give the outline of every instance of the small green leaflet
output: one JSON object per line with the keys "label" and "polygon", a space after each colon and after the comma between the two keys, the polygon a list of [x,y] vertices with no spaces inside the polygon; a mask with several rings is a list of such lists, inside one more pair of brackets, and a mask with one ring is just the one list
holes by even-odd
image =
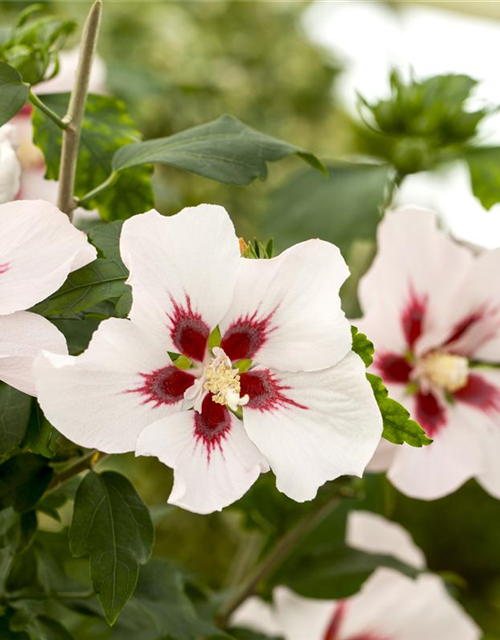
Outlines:
{"label": "small green leaflet", "polygon": [[100,474],[90,471],[84,478],[77,491],[70,534],[70,550],[75,558],[90,554],[91,575],[94,588],[97,594],[107,620],[110,625],[114,624],[118,615],[133,594],[137,584],[140,564],[145,564],[151,555],[154,538],[154,529],[148,509],[128,479],[118,473],[109,471]]}
{"label": "small green leaflet", "polygon": [[[431,444],[432,440],[428,438],[421,426],[415,421],[411,419],[408,411],[396,401],[388,397],[388,391],[381,378],[368,372],[367,378],[371,385],[383,419],[383,432],[382,437],[395,444],[401,444],[406,443],[415,447],[420,447]],[[351,327],[353,339],[352,350],[360,356],[367,368],[372,364],[374,351],[373,343],[364,334],[360,333],[356,327]]]}
{"label": "small green leaflet", "polygon": [[467,150],[465,154],[465,159],[469,167],[473,194],[480,200],[482,205],[487,209],[491,209],[491,207],[500,201],[500,147],[479,147],[479,148]]}
{"label": "small green leaflet", "polygon": [[18,71],[4,62],[0,62],[0,126],[6,123],[17,114],[27,101],[29,94],[29,85],[23,82],[22,78]]}
{"label": "small green leaflet", "polygon": [[275,162],[291,155],[296,155],[318,170],[325,171],[322,163],[316,156],[300,148],[253,129],[232,116],[224,115],[216,120],[194,127],[171,136],[140,142],[122,147],[117,151],[113,159],[113,170],[118,171],[151,163],[161,163],[229,184],[242,186],[247,185],[257,178],[264,180],[267,176],[267,162]]}

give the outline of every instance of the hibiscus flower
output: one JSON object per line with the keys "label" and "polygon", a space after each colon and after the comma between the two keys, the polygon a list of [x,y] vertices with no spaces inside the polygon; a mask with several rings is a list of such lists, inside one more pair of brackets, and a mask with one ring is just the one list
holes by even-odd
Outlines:
{"label": "hibiscus flower", "polygon": [[251,260],[240,257],[239,242],[228,214],[219,206],[201,205],[167,218],[153,210],[125,221],[120,242],[121,255],[130,272],[133,301],[129,319],[110,319],[100,324],[86,352],[77,358],[43,353],[36,365],[40,402],[50,422],[77,444],[111,453],[134,451],[139,455],[155,456],[176,471],[170,502],[203,514],[220,509],[241,497],[262,471],[273,468],[279,489],[297,501],[312,500],[321,484],[342,474],[361,475],[381,436],[381,418],[359,357],[351,352],[350,326],[341,309],[338,292],[349,271],[336,246],[317,240],[301,243],[272,260]]}
{"label": "hibiscus flower", "polygon": [[41,201],[18,201],[0,205],[0,380],[28,394],[35,395],[32,367],[34,359],[42,348],[62,354],[68,353],[65,338],[54,325],[41,316],[25,311],[57,290],[63,283],[70,272],[91,262],[96,256],[95,250],[87,241],[86,236],[71,225],[66,215],[49,203]]}
{"label": "hibiscus flower", "polygon": [[0,204],[3,204],[14,199],[19,191],[21,175],[21,165],[16,152],[18,146],[16,130],[12,124],[7,124],[0,127]]}
{"label": "hibiscus flower", "polygon": [[[414,580],[392,569],[378,568],[365,583],[359,593],[347,599],[336,601],[316,600],[302,597],[285,587],[279,587],[274,590],[272,607],[255,597],[248,600],[233,616],[232,623],[236,626],[248,627],[261,632],[280,635],[286,640],[479,640],[482,634],[479,628],[450,595],[441,579],[429,573],[422,574]],[[369,512],[352,512],[349,516],[346,540],[349,546],[373,553],[390,554],[409,565],[421,570],[425,568],[425,558],[406,531],[398,525]]]}
{"label": "hibiscus flower", "polygon": [[467,248],[459,245],[437,228],[435,215],[429,211],[406,208],[387,214],[379,227],[377,255],[372,266],[360,283],[359,296],[365,316],[359,324],[375,344],[374,372],[382,377],[392,396],[404,405],[434,441],[429,447],[417,448],[383,444],[371,466],[373,470],[388,469],[388,477],[399,490],[415,498],[436,499],[454,491],[469,478],[474,477],[493,495],[500,498],[500,371],[484,364],[500,363],[500,306],[495,275],[500,264],[500,250],[486,251],[476,256]]}

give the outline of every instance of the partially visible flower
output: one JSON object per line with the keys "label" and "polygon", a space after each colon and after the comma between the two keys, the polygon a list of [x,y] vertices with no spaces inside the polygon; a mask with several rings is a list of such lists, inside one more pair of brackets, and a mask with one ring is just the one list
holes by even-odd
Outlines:
{"label": "partially visible flower", "polygon": [[[279,587],[274,590],[272,607],[257,598],[250,598],[233,616],[232,624],[283,636],[285,640],[479,640],[482,634],[479,628],[447,591],[443,581],[438,577],[428,573],[422,574],[414,580],[392,569],[379,568],[365,583],[359,593],[347,599],[335,601],[318,600],[301,597],[285,587]],[[352,512],[348,518],[347,543],[352,547],[375,553],[389,553],[418,569],[425,569],[425,558],[402,527],[369,512]]]}
{"label": "partially visible flower", "polygon": [[21,173],[21,165],[16,153],[17,147],[17,139],[15,127],[9,123],[0,127],[0,204],[13,200],[19,192]]}
{"label": "partially visible flower", "polygon": [[430,446],[421,448],[381,444],[384,461],[375,456],[373,470],[389,469],[388,476],[398,489],[414,498],[435,499],[450,493],[471,477],[476,477],[489,492],[500,497],[500,370],[476,363],[500,363],[500,289],[495,275],[500,267],[500,250],[486,251],[475,257],[470,249],[459,245],[437,228],[435,214],[425,210],[406,208],[388,213],[379,227],[377,255],[372,266],[360,283],[359,295],[364,317],[358,324],[374,342],[376,354],[372,370],[382,377],[392,396],[405,405],[434,441]]}
{"label": "partially visible flower", "polygon": [[[351,329],[341,309],[338,290],[349,273],[337,247],[317,239],[300,244],[269,261],[241,258],[239,243],[229,216],[221,207],[201,205],[167,218],[154,211],[128,219],[123,225],[120,247],[122,258],[129,269],[133,298],[130,320],[110,319],[101,323],[85,353],[75,358],[46,353],[36,361],[38,397],[49,420],[72,441],[107,452],[135,451],[139,455],[154,455],[176,471],[170,502],[201,513],[220,509],[241,497],[262,471],[273,468],[279,489],[297,501],[311,500],[324,482],[344,474],[361,475],[381,436],[381,417],[359,357],[351,352]],[[208,338],[218,327],[222,339],[215,344]]]}
{"label": "partially visible flower", "polygon": [[42,348],[62,354],[68,353],[65,338],[48,320],[34,313],[25,311],[57,290],[63,283],[69,273],[91,262],[96,256],[95,250],[87,241],[86,236],[71,225],[66,215],[49,203],[41,201],[18,201],[0,205],[0,380],[31,395],[36,395],[32,372],[33,361]]}
{"label": "partially visible flower", "polygon": [[[32,111],[32,105],[28,103],[8,124],[0,128],[0,202],[6,202],[16,199],[40,199],[57,204],[58,182],[54,180],[45,180],[45,165],[42,151],[33,143],[33,129],[31,121]],[[71,92],[78,63],[78,49],[60,52],[60,67],[58,75],[48,81],[39,84],[34,87],[34,92],[38,95]],[[89,91],[96,93],[105,93],[106,70],[103,61],[97,56],[94,61],[90,78]],[[2,156],[2,137],[2,131],[8,127],[11,144],[10,164],[4,163]],[[96,218],[96,212],[87,212],[82,209],[77,209],[75,218],[82,217]],[[4,183],[8,185],[8,191],[3,189]],[[16,176],[13,180],[14,165],[16,169]]]}

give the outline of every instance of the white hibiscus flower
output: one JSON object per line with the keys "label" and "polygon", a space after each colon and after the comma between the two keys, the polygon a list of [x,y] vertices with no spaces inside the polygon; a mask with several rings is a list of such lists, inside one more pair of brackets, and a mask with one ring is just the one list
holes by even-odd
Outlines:
{"label": "white hibiscus flower", "polygon": [[[76,358],[46,353],[36,363],[38,397],[50,422],[77,444],[111,453],[134,451],[139,455],[155,456],[176,471],[170,502],[203,514],[220,509],[241,497],[262,471],[273,468],[279,489],[297,501],[311,500],[324,482],[344,474],[361,475],[381,437],[381,418],[360,359],[352,353],[350,327],[341,309],[338,290],[349,273],[337,247],[317,239],[295,246],[272,260],[252,260],[240,258],[239,243],[229,216],[221,207],[201,205],[167,218],[153,210],[125,221],[121,238],[121,255],[129,271],[134,300],[129,319],[111,319],[101,323],[86,352]],[[222,336],[217,349],[209,349],[208,338],[217,326]],[[191,364],[189,369],[177,367],[168,352],[185,356],[180,362]]]}
{"label": "white hibiscus flower", "polygon": [[44,201],[18,201],[0,205],[0,380],[29,394],[35,395],[32,367],[34,359],[42,348],[63,354],[67,353],[66,341],[63,335],[45,318],[25,310],[49,296],[61,286],[70,272],[83,266],[95,259],[96,255],[95,249],[87,242],[86,236],[71,225],[67,217],[54,206]]}

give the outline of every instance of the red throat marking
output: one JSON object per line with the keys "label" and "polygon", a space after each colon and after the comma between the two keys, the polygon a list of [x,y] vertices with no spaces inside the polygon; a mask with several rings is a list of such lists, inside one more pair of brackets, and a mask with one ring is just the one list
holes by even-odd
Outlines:
{"label": "red throat marking", "polygon": [[280,407],[293,406],[301,409],[308,410],[307,406],[300,404],[286,396],[283,392],[289,390],[290,387],[282,385],[269,370],[259,370],[257,371],[250,371],[241,375],[240,379],[241,389],[241,396],[248,395],[249,401],[246,407],[262,412],[275,410]]}
{"label": "red throat marking", "polygon": [[407,384],[410,380],[410,375],[412,370],[411,366],[402,355],[388,353],[377,356],[375,362],[375,368],[385,382]]}
{"label": "red throat marking", "polygon": [[211,394],[207,394],[204,399],[202,405],[201,413],[194,411],[194,421],[195,425],[194,434],[197,442],[202,442],[206,449],[208,462],[210,462],[211,453],[217,446],[222,453],[222,442],[227,436],[231,428],[231,417],[229,412],[226,407],[220,404],[213,402]]}
{"label": "red throat marking", "polygon": [[270,327],[270,323],[275,310],[267,316],[257,321],[257,310],[250,316],[248,314],[232,323],[223,336],[220,346],[232,361],[244,359],[253,359],[255,355],[267,341],[268,335],[276,328]]}
{"label": "red throat marking", "polygon": [[202,362],[206,353],[207,343],[210,333],[210,329],[204,321],[199,313],[195,313],[192,309],[189,296],[186,296],[185,308],[178,304],[173,298],[171,299],[174,309],[173,313],[168,316],[170,323],[170,333],[172,341],[179,353],[197,361]]}
{"label": "red throat marking", "polygon": [[410,284],[410,298],[408,303],[401,316],[401,320],[403,331],[408,345],[411,349],[422,333],[425,316],[427,301],[427,296],[418,296],[414,291],[412,286]]}
{"label": "red throat marking", "polygon": [[153,404],[154,409],[165,404],[175,404],[179,402],[183,399],[184,393],[193,384],[195,380],[194,376],[185,371],[179,369],[173,365],[170,365],[147,374],[140,373],[144,380],[143,385],[135,389],[127,390],[127,393],[138,393],[144,397],[142,404]]}
{"label": "red throat marking", "polygon": [[6,273],[9,269],[10,267],[10,263],[0,263],[0,275],[2,275]]}

